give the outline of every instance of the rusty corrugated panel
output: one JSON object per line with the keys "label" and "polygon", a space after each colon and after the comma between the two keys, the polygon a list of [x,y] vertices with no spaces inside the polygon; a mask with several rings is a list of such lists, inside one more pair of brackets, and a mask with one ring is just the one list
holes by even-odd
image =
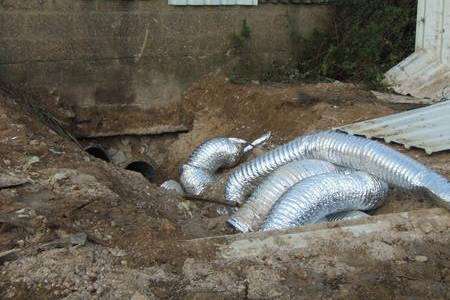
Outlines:
{"label": "rusty corrugated panel", "polygon": [[361,135],[370,138],[383,138],[387,143],[394,142],[402,144],[407,148],[414,147],[423,149],[429,154],[436,152],[450,149],[450,101],[445,101],[440,103],[429,106],[375,119],[344,126],[336,129],[355,135]]}

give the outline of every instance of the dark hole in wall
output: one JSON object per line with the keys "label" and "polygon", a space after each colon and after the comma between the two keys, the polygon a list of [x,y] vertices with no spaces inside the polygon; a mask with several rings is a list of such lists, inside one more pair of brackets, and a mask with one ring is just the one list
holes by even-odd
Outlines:
{"label": "dark hole in wall", "polygon": [[148,163],[144,161],[136,161],[127,165],[126,169],[132,171],[140,173],[148,180],[153,182],[155,178],[155,170],[153,166]]}
{"label": "dark hole in wall", "polygon": [[105,161],[110,163],[110,159],[108,155],[104,149],[102,147],[98,146],[91,146],[84,149],[89,154],[95,157]]}

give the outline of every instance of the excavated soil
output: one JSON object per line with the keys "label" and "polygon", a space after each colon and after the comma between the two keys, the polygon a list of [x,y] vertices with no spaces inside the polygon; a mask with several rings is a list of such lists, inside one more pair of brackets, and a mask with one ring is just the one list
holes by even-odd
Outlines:
{"label": "excavated soil", "polygon": [[[268,131],[272,132],[273,136],[269,143],[261,151],[267,150],[284,143],[302,134],[334,128],[355,122],[365,120],[419,107],[418,105],[390,104],[377,100],[370,91],[364,90],[355,85],[338,82],[310,84],[284,84],[262,85],[256,82],[245,85],[233,84],[222,74],[212,74],[193,85],[185,94],[186,109],[194,118],[192,130],[186,133],[146,137],[131,136],[84,141],[86,145],[99,143],[105,147],[117,164],[124,165],[135,158],[142,158],[152,163],[157,171],[156,182],[161,183],[168,179],[178,179],[178,167],[187,159],[193,149],[207,139],[219,136],[231,136],[251,140]],[[431,203],[425,200],[423,195],[412,194],[393,190],[387,204],[379,211],[385,213],[432,207]],[[391,146],[425,163],[445,175],[450,175],[450,168],[448,162],[450,155],[447,151],[429,156],[420,150],[407,150],[397,145]]]}
{"label": "excavated soil", "polygon": [[[2,95],[0,99],[0,176],[13,176],[17,185],[0,189],[0,266],[0,298],[62,298],[77,299],[89,297],[135,299],[163,298],[184,295],[186,263],[176,241],[227,234],[232,233],[225,225],[226,217],[222,206],[214,203],[191,201],[161,190],[156,186],[168,178],[178,179],[178,167],[199,143],[216,136],[232,136],[251,140],[268,131],[273,132],[273,139],[261,151],[270,149],[303,133],[332,128],[358,121],[389,114],[414,107],[410,105],[393,105],[378,101],[371,93],[351,84],[338,83],[262,85],[256,82],[245,85],[236,85],[220,74],[211,74],[191,87],[185,94],[185,107],[193,117],[193,128],[190,132],[149,137],[130,136],[81,141],[82,145],[102,144],[114,162],[108,163],[90,156],[74,143],[61,137],[40,122],[35,114],[25,108],[21,99]],[[381,214],[432,207],[432,203],[425,196],[393,191],[387,204],[374,214]],[[418,150],[406,151],[399,146],[393,146],[448,176],[450,172],[448,151],[429,156]],[[126,164],[134,160],[150,161],[157,171],[155,183],[150,183],[140,174],[122,169]],[[251,273],[255,276],[262,276],[258,282],[271,279],[269,274]],[[329,291],[339,288],[330,283],[324,287]],[[432,273],[436,265],[430,265],[426,272]],[[431,249],[433,244],[422,246]],[[205,299],[211,294],[205,291]]]}

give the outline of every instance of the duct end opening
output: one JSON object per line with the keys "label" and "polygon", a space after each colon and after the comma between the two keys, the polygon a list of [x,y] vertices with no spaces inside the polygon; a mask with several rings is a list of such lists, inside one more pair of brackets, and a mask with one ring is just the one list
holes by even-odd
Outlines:
{"label": "duct end opening", "polygon": [[100,146],[91,146],[86,148],[85,147],[85,151],[92,156],[93,156],[104,161],[109,162],[111,161],[108,155],[104,149]]}
{"label": "duct end opening", "polygon": [[154,181],[156,173],[154,167],[150,164],[144,161],[134,161],[127,165],[125,169],[128,170],[140,173],[147,179],[152,182]]}

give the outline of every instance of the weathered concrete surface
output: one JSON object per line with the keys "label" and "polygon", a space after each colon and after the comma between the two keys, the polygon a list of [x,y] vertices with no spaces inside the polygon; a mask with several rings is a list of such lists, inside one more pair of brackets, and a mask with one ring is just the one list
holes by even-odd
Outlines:
{"label": "weathered concrete surface", "polygon": [[191,295],[210,294],[253,298],[251,299],[276,297],[301,299],[322,298],[370,298],[368,299],[415,297],[448,298],[450,294],[449,286],[450,280],[450,249],[450,215],[447,211],[439,209],[426,210],[380,216],[367,219],[308,226],[284,232],[258,233],[200,239],[184,242],[184,247],[186,258],[182,272],[189,282],[184,291]]}
{"label": "weathered concrete surface", "polygon": [[251,30],[251,55],[258,63],[258,72],[267,71],[275,65],[287,65],[296,54],[292,37],[304,36],[319,28],[326,28],[332,8],[326,5],[264,5],[256,7],[174,7],[167,5],[167,0],[145,1],[92,1],[70,0],[52,1],[48,0],[12,1],[0,1],[0,79],[34,88],[43,94],[52,96],[56,105],[62,107],[75,133],[81,136],[105,136],[119,134],[139,134],[186,130],[189,126],[189,121],[183,113],[181,96],[186,87],[201,76],[235,60],[232,50],[232,34],[240,32],[243,20],[247,20]]}
{"label": "weathered concrete surface", "polygon": [[[92,298],[103,299],[129,299],[137,295],[142,299],[268,299],[272,298],[291,299],[448,299],[450,295],[450,248],[450,216],[447,211],[439,209],[427,210],[381,216],[360,221],[317,225],[281,232],[216,237],[166,244],[152,263],[133,263],[133,247],[126,250],[87,243],[83,248],[78,246],[62,249],[52,249],[28,256],[18,257],[0,267],[0,297],[7,299],[53,298],[80,299]],[[151,250],[162,246],[157,241],[151,248],[141,249],[149,256]]]}

